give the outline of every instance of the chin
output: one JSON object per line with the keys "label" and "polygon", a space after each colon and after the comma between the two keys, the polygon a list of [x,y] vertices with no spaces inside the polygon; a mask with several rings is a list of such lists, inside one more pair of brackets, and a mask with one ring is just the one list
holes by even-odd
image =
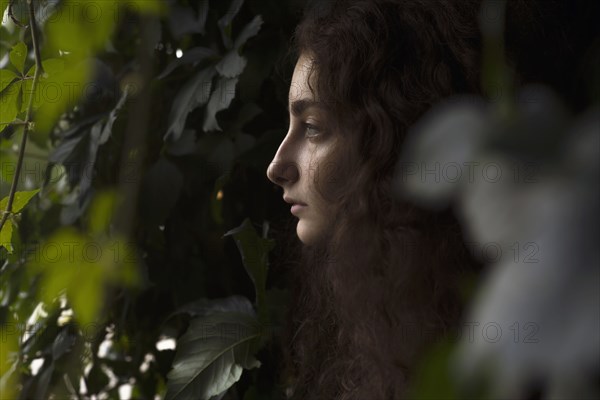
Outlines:
{"label": "chin", "polygon": [[314,244],[316,240],[314,236],[313,231],[307,223],[301,219],[298,222],[296,231],[298,237],[302,243],[306,245],[310,245]]}
{"label": "chin", "polygon": [[296,230],[298,237],[303,244],[309,246],[313,245],[318,244],[322,237],[322,231],[321,227],[317,227],[303,219],[299,219]]}

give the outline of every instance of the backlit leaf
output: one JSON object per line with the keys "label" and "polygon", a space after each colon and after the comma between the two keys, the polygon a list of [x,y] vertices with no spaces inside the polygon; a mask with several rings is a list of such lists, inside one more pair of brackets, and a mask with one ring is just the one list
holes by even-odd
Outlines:
{"label": "backlit leaf", "polygon": [[48,19],[45,27],[50,47],[56,50],[67,51],[73,54],[82,55],[88,55],[103,48],[109,39],[117,21],[125,14],[119,14],[119,2],[111,1],[93,1],[65,0],[56,14],[61,17]]}
{"label": "backlit leaf", "polygon": [[5,69],[1,69],[0,72],[0,92],[1,92],[12,82],[18,77],[13,71]]}
{"label": "backlit leaf", "polygon": [[[38,189],[31,191],[26,191],[16,192],[15,195],[12,206],[12,212],[16,213],[22,210],[25,206],[39,191]],[[0,201],[0,211],[5,211],[7,206],[8,200],[8,196]]]}
{"label": "backlit leaf", "polygon": [[21,91],[22,81],[17,81],[4,90],[0,96],[0,129],[2,129],[3,125],[13,122],[19,113],[19,107],[18,105],[19,95]]}
{"label": "backlit leaf", "polygon": [[13,46],[9,56],[11,63],[19,72],[24,73],[24,67],[27,54],[27,46],[22,42],[20,42]]}
{"label": "backlit leaf", "polygon": [[12,254],[14,250],[12,243],[12,238],[13,228],[11,220],[7,219],[5,223],[0,232],[0,246],[2,246],[6,249],[9,254]]}

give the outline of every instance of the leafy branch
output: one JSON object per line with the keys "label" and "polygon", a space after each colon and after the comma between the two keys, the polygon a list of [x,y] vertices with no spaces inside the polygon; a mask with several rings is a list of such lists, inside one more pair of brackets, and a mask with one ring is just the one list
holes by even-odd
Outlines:
{"label": "leafy branch", "polygon": [[[34,94],[37,86],[40,75],[44,73],[40,55],[39,41],[34,9],[33,0],[28,0],[28,8],[32,38],[32,44],[34,48],[34,52],[36,67],[32,84],[31,95],[29,98],[24,126],[23,136],[21,141],[15,173],[11,185],[6,208],[2,214],[2,218],[0,221],[0,232],[12,211],[15,196],[19,178],[24,158],[28,135],[32,124],[32,114]],[[12,13],[11,8],[8,13]],[[12,8],[12,1],[10,6]]]}

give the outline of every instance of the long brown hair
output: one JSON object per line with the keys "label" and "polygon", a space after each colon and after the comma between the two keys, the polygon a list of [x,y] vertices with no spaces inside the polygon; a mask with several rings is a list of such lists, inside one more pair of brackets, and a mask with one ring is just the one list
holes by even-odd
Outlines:
{"label": "long brown hair", "polygon": [[[458,284],[467,273],[481,271],[481,266],[466,249],[458,223],[450,210],[432,212],[393,197],[391,187],[394,170],[408,128],[434,104],[447,96],[459,93],[480,93],[481,41],[478,23],[481,0],[330,0],[317,2],[306,13],[295,34],[295,55],[310,54],[316,83],[312,89],[328,107],[329,117],[340,126],[337,130],[359,153],[360,161],[334,201],[339,202],[339,212],[329,237],[319,245],[297,247],[298,262],[290,266],[293,294],[286,334],[282,342],[285,369],[282,380],[292,399],[382,400],[404,398],[416,364],[429,344],[460,325],[463,305]],[[587,99],[582,93],[581,77],[576,73],[577,58],[596,36],[593,23],[581,24],[584,16],[593,15],[599,7],[592,2],[566,2],[513,0],[508,2],[506,39],[509,63],[515,69],[517,82],[544,81],[560,92],[578,109]],[[565,13],[571,18],[568,27],[561,28]]]}
{"label": "long brown hair", "polygon": [[391,188],[393,173],[408,128],[431,106],[446,96],[459,92],[478,92],[480,42],[477,26],[478,1],[384,0],[324,1],[307,13],[295,33],[296,54],[311,54],[316,85],[311,88],[327,106],[330,118],[339,124],[338,132],[349,136],[348,141],[359,150],[359,161],[352,176],[334,201],[339,201],[339,215],[328,239],[313,246],[302,246],[299,266],[291,271],[295,285],[284,349],[286,356],[285,378],[294,399],[396,399],[402,397],[414,366],[428,344],[458,323],[462,309],[458,288],[460,277],[479,266],[466,251],[458,225],[449,211],[434,213],[394,198]]}

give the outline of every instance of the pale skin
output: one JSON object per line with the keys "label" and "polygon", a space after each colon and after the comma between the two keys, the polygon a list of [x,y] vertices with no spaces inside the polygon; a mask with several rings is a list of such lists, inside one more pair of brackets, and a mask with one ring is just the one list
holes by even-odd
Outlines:
{"label": "pale skin", "polygon": [[296,63],[288,96],[288,107],[290,120],[288,132],[278,149],[267,171],[267,177],[273,182],[283,188],[284,200],[291,204],[299,204],[292,207],[291,211],[298,219],[296,231],[299,238],[306,245],[317,244],[324,236],[333,223],[335,204],[325,199],[316,189],[317,183],[329,193],[333,190],[332,184],[323,185],[323,182],[337,182],[331,173],[337,169],[332,167],[341,162],[340,142],[343,138],[326,127],[326,113],[310,90],[307,79],[311,61],[307,55],[302,54]]}

